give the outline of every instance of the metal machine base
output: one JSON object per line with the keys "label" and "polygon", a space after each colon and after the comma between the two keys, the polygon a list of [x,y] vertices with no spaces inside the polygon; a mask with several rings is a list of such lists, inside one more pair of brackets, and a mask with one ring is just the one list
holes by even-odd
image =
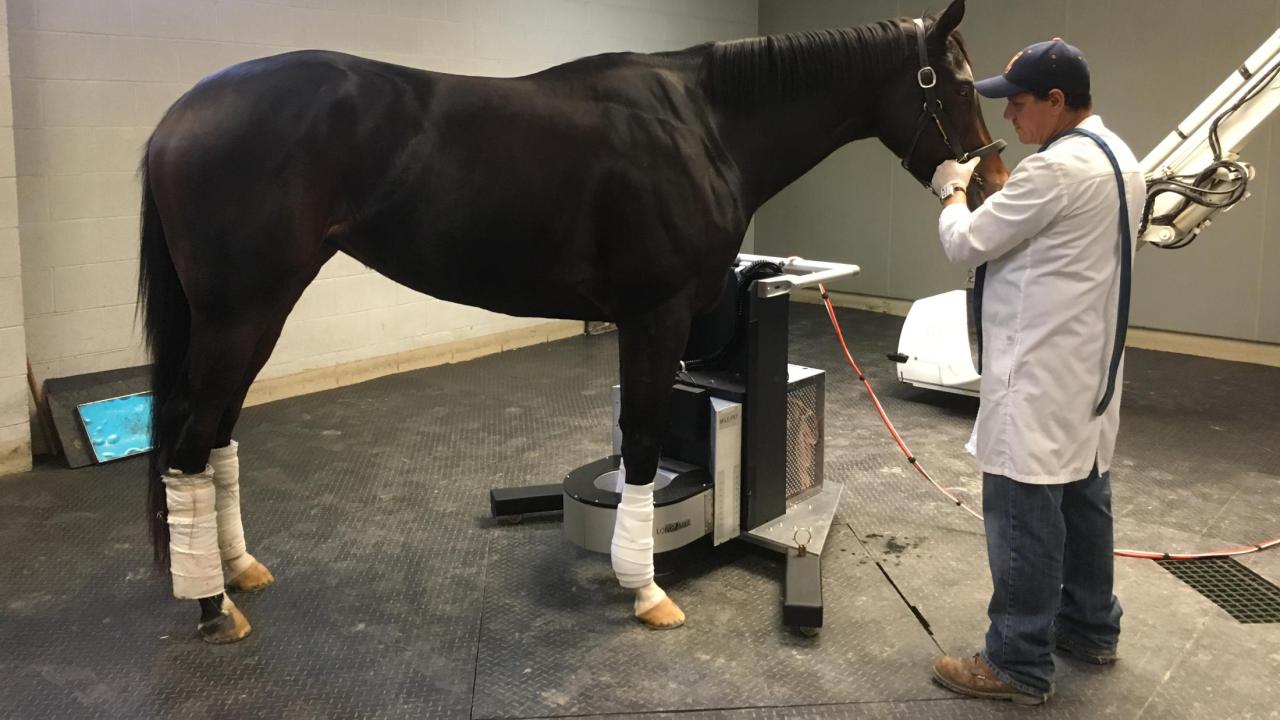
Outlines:
{"label": "metal machine base", "polygon": [[744,533],[742,539],[782,552],[798,550],[802,544],[810,554],[820,555],[836,511],[843,488],[841,484],[828,481],[809,494],[789,501],[786,513],[770,522]]}
{"label": "metal machine base", "polygon": [[[821,555],[843,488],[838,483],[823,483],[825,374],[820,370],[787,363],[789,294],[794,288],[858,272],[855,266],[743,255],[730,275],[721,299],[696,336],[703,344],[676,375],[654,488],[654,555],[672,552],[706,538],[714,546],[738,538],[787,555],[783,616],[786,625],[813,632],[822,625]],[[621,391],[614,386],[613,454],[569,472],[559,492],[557,486],[490,491],[495,518],[562,509],[565,536],[582,549],[610,553],[621,488]]]}

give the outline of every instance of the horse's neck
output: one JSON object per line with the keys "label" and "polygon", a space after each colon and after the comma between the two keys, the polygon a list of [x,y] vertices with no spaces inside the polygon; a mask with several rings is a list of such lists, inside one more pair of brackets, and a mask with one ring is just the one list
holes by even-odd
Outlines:
{"label": "horse's neck", "polygon": [[902,21],[884,21],[851,28],[812,31],[707,45],[703,50],[703,87],[712,103],[716,135],[741,174],[743,204],[750,212],[846,143],[876,134],[876,108],[889,74],[897,72],[908,50]]}
{"label": "horse's neck", "polygon": [[869,101],[859,103],[852,96],[838,97],[831,93],[814,95],[755,107],[722,108],[714,114],[721,142],[737,166],[741,178],[744,201],[752,212],[774,195],[847,143],[874,135],[873,104]]}

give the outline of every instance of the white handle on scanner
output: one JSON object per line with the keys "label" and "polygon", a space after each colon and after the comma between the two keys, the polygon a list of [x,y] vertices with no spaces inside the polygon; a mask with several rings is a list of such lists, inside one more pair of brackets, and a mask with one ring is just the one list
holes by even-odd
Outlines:
{"label": "white handle on scanner", "polygon": [[747,264],[759,261],[767,261],[779,264],[786,274],[758,280],[759,293],[761,297],[772,297],[792,292],[796,288],[812,286],[842,277],[858,274],[860,270],[858,265],[808,260],[797,257],[784,258],[740,253],[738,257],[738,264]]}

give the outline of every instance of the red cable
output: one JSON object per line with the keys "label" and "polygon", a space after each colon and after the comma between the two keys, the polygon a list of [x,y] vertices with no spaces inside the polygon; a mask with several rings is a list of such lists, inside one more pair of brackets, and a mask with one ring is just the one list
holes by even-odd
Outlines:
{"label": "red cable", "polygon": [[833,307],[823,284],[819,284],[820,291],[846,359],[866,388],[879,416],[908,462],[915,468],[917,472],[958,506],[964,509],[977,519],[982,519],[982,516],[936,482],[913,455],[900,435],[889,419],[872,387],[849,352],[841,329],[836,319]]}
{"label": "red cable", "polygon": [[[867,390],[878,414],[906,459],[921,475],[953,502],[978,519],[982,517],[934,480],[915,457],[893,425],[866,377],[851,355],[836,317],[834,309],[824,285],[818,284],[821,296],[845,357]],[[1255,544],[1239,546],[1199,553],[1174,554],[1165,552],[1123,549],[1115,549],[1114,554],[1121,557],[1168,560],[1188,560],[1249,554],[1280,545],[1280,537]]]}

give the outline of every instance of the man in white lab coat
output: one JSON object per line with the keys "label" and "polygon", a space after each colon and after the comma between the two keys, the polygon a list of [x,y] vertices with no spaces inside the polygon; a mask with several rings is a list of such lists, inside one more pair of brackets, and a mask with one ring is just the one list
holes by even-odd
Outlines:
{"label": "man in white lab coat", "polygon": [[1014,168],[1003,188],[974,212],[968,210],[964,191],[976,162],[947,161],[936,170],[932,186],[944,203],[938,229],[945,253],[953,263],[976,268],[975,298],[980,326],[981,406],[968,448],[984,472],[983,505],[993,589],[985,648],[973,657],[942,657],[934,665],[935,680],[956,693],[1040,705],[1053,693],[1054,651],[1099,665],[1115,661],[1121,608],[1113,593],[1113,536],[1109,472],[1118,428],[1132,245],[1145,197],[1145,183],[1132,151],[1091,112],[1089,71],[1080,51],[1057,38],[1030,46],[1013,57],[1002,75],[974,83],[981,96],[1008,99],[1004,117],[1012,123],[1021,142],[1041,147]]}

